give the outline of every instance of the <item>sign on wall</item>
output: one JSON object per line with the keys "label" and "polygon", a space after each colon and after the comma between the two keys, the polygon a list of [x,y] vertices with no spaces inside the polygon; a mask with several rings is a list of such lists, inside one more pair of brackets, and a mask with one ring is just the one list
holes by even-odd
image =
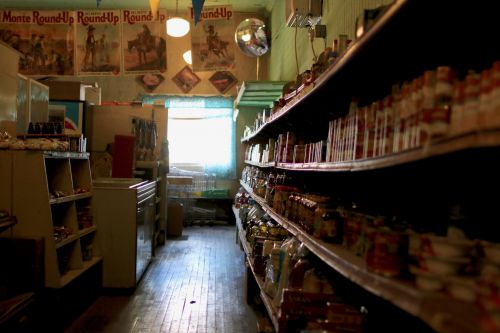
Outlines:
{"label": "sign on wall", "polygon": [[78,75],[108,75],[112,74],[117,75],[120,71],[120,50],[121,34],[120,11],[106,10],[108,11],[76,11],[76,17],[77,21],[76,28],[76,66]]}
{"label": "sign on wall", "polygon": [[26,75],[75,75],[74,60],[74,39],[75,13],[68,11],[24,11],[4,10],[0,12],[0,39],[23,54],[20,60],[19,67],[19,72]]}
{"label": "sign on wall", "polygon": [[166,51],[165,24],[167,16],[165,10],[160,10],[157,15],[152,15],[150,10],[122,10],[122,47],[123,69],[125,74],[131,74],[160,73],[166,71]]}
{"label": "sign on wall", "polygon": [[191,7],[191,33],[192,53],[193,71],[210,71],[234,69],[235,65],[234,38],[234,24],[232,6],[212,6],[210,7],[204,7],[200,15],[198,24],[194,25],[194,12]]}

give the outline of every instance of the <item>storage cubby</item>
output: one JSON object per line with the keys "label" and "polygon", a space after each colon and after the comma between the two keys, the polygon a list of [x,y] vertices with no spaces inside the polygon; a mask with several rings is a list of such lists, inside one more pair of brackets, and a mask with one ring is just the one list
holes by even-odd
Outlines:
{"label": "storage cubby", "polygon": [[63,192],[64,196],[68,196],[73,194],[72,178],[71,173],[69,161],[68,159],[54,158],[45,158],[45,166],[47,177],[49,192],[55,198],[62,197],[58,195],[57,196],[57,192]]}
{"label": "storage cubby", "polygon": [[77,238],[76,240],[65,245],[57,248],[57,257],[59,273],[61,276],[61,280],[63,280],[66,274],[70,274],[71,271],[81,269],[83,266],[83,262],[81,254],[80,242]]}
{"label": "storage cubby", "polygon": [[[12,209],[12,215],[16,215],[18,223],[12,228],[14,236],[32,236],[45,237],[45,247],[44,256],[45,286],[51,288],[61,288],[70,283],[96,264],[100,262],[97,229],[92,216],[92,200],[90,167],[88,154],[84,153],[29,151],[4,151],[2,155],[1,179],[7,179],[8,183],[17,185],[4,189],[11,194],[0,196],[1,206],[6,206],[10,202]],[[55,238],[55,232],[63,230],[67,227],[68,233],[61,237]],[[87,250],[90,243],[92,250],[92,258],[82,252]],[[74,188],[87,188],[86,192],[74,194]],[[63,191],[65,195],[57,197],[51,195],[57,191]]]}
{"label": "storage cubby", "polygon": [[83,231],[90,228],[95,227],[94,222],[92,211],[92,205],[91,197],[87,197],[75,201],[76,213],[76,217],[78,226],[78,230]]}
{"label": "storage cubby", "polygon": [[65,202],[58,204],[52,204],[51,207],[52,219],[52,223],[54,227],[59,227],[63,226],[71,229],[72,234],[77,232],[78,228],[76,217],[76,210],[74,202]]}
{"label": "storage cubby", "polygon": [[90,192],[91,190],[92,182],[89,163],[86,159],[73,159],[69,162],[71,163],[71,169],[73,189],[75,194]]}
{"label": "storage cubby", "polygon": [[82,256],[82,260],[85,261],[89,261],[93,259],[95,257],[99,255],[99,249],[96,243],[97,242],[97,238],[96,233],[92,232],[87,232],[89,233],[82,233],[82,235],[80,239],[80,244]]}

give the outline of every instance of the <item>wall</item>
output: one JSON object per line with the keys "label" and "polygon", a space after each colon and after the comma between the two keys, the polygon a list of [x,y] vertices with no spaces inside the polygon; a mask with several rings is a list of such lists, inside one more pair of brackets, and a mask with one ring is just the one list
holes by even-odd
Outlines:
{"label": "wall", "polygon": [[[286,26],[285,17],[285,1],[274,1],[272,9],[271,22],[271,51],[269,63],[269,80],[294,80],[297,74],[311,68],[313,61],[313,53],[308,36],[308,29],[302,28],[297,29]],[[393,0],[323,0],[323,13],[321,23],[327,26],[326,46],[332,46],[334,39],[338,39],[338,34],[347,34],[350,39],[354,40],[354,34],[356,18],[362,13],[363,9],[373,8],[382,5],[391,3]],[[325,49],[325,40],[321,39],[316,39],[313,43],[316,54],[318,55]],[[298,68],[298,72],[297,68],[295,54],[295,43],[297,47]]]}
{"label": "wall", "polygon": [[[135,76],[127,76],[123,75],[116,77],[65,77],[60,79],[66,80],[79,81],[91,84],[95,82],[101,87],[102,95],[101,97],[102,101],[118,101],[123,102],[135,100],[138,95],[146,92],[135,80]],[[186,65],[181,54],[190,49],[190,34],[185,36],[180,38],[174,38],[166,35],[167,43],[167,70],[163,75],[165,80],[153,93],[163,93],[183,95],[183,93],[175,84],[171,79],[174,75],[182,69]],[[267,79],[268,55],[260,56],[259,63],[259,75],[257,75],[257,58],[247,57],[235,44],[236,68],[232,72],[238,80],[238,84],[225,94],[236,97],[237,93],[237,88],[244,80],[257,80],[257,76],[261,81]],[[202,81],[189,92],[190,95],[221,95],[208,80],[214,72],[196,72]],[[232,196],[237,191],[238,187],[239,181],[218,179],[216,186],[220,188],[229,188]],[[234,30],[236,30],[237,25],[246,18],[255,17],[263,19],[263,16],[252,13],[235,13],[234,20]],[[242,135],[245,122],[238,120],[236,124],[236,136],[238,144]],[[243,163],[237,163],[237,178],[241,173],[241,167]],[[237,156],[243,155],[239,150],[241,145],[237,144]],[[187,14],[179,12],[179,16],[187,17]]]}
{"label": "wall", "polygon": [[[99,77],[95,76],[91,77],[61,77],[60,80],[65,80],[80,81],[92,84],[95,82],[102,88],[102,101],[116,101],[125,102],[134,100],[139,94],[147,92],[135,80],[135,76],[124,75],[120,75],[116,77],[108,76]],[[186,64],[182,57],[183,53],[191,48],[190,32],[186,36],[178,38],[166,36],[167,44],[167,70],[163,75],[165,79],[161,85],[157,87],[153,93],[184,94],[175,84],[172,79]],[[256,69],[257,59],[249,57],[243,54],[235,44],[236,69],[232,72],[238,80],[238,84],[245,80],[256,80],[257,76]],[[202,81],[192,89],[188,94],[197,95],[221,95],[216,89],[208,80],[214,72],[196,72]],[[234,31],[240,22],[246,18],[253,17],[259,17],[254,14],[248,13],[235,13],[234,20]],[[267,56],[263,56],[260,61],[260,79],[265,79],[267,75]],[[236,86],[225,94],[236,96],[237,90]],[[187,17],[187,13],[179,13],[179,16]]]}

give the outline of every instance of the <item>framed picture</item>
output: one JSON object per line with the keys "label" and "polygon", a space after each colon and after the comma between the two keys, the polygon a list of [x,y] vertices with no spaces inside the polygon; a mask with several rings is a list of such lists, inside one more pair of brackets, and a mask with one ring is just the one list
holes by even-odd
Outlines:
{"label": "framed picture", "polygon": [[227,71],[216,71],[209,79],[209,80],[216,89],[222,94],[224,94],[238,82],[236,78],[231,72]]}
{"label": "framed picture", "polygon": [[177,86],[185,93],[187,93],[193,89],[200,81],[200,78],[192,71],[190,67],[186,65],[183,69],[176,74],[172,79]]}
{"label": "framed picture", "polygon": [[160,74],[146,74],[144,75],[140,75],[136,76],[136,82],[137,82],[142,86],[143,86],[145,90],[149,92],[153,92],[164,80],[164,77]]}
{"label": "framed picture", "polygon": [[84,119],[85,101],[72,101],[54,100],[49,101],[49,118],[60,118],[62,113],[64,116],[64,134],[82,134],[84,131]]}

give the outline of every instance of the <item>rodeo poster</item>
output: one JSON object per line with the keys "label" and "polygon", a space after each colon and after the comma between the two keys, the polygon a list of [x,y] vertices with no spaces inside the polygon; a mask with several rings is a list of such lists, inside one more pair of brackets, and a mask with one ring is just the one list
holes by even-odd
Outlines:
{"label": "rodeo poster", "polygon": [[75,17],[74,12],[64,11],[24,11],[2,10],[0,13],[0,39],[11,46],[22,54],[19,65],[19,72],[24,75],[45,76],[75,75],[74,62],[74,35]]}
{"label": "rodeo poster", "polygon": [[116,10],[95,11],[76,11],[76,66],[78,75],[117,75],[120,71],[120,48],[121,36],[120,11]]}
{"label": "rodeo poster", "polygon": [[235,68],[234,36],[234,24],[232,6],[208,6],[203,8],[198,23],[194,26],[194,13],[191,7],[191,33],[192,53],[193,71],[208,71],[229,70]]}
{"label": "rodeo poster", "polygon": [[166,72],[166,46],[165,31],[167,15],[165,10],[160,10],[156,15],[152,15],[151,11],[147,10],[122,10],[122,49],[123,69],[125,74],[132,74],[161,73]]}

